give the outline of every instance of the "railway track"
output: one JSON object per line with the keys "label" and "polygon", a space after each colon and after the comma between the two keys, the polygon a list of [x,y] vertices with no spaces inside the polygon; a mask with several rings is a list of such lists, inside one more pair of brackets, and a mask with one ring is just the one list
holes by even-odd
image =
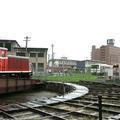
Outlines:
{"label": "railway track", "polygon": [[[119,120],[120,118],[120,86],[118,85],[110,84],[98,83],[84,82],[79,83],[89,88],[90,90],[90,92],[86,95],[82,97],[67,101],[54,104],[45,104],[44,100],[39,102],[40,101],[32,101],[25,103],[10,104],[8,105],[0,106],[0,120],[95,120],[99,119],[98,97],[98,95],[100,95],[102,96],[102,114],[103,120]],[[58,99],[53,99],[56,100]]]}

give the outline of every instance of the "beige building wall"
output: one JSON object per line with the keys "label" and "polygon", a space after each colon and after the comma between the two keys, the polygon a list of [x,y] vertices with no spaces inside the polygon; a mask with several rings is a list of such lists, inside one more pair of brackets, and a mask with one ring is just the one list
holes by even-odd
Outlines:
{"label": "beige building wall", "polygon": [[[38,57],[38,53],[35,53],[36,54],[36,57],[30,57],[30,61],[31,63],[35,64],[34,72],[38,73],[37,72],[45,72],[47,67],[47,52],[44,53],[44,57]],[[40,67],[39,66],[40,64],[45,64],[43,65],[43,69],[42,68],[40,69]],[[36,72],[36,71],[38,71]]]}

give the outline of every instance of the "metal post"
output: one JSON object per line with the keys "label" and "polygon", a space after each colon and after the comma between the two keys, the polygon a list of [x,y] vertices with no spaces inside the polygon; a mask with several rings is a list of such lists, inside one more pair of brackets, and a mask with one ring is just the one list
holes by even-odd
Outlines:
{"label": "metal post", "polygon": [[63,81],[63,98],[65,94],[65,85]]}
{"label": "metal post", "polygon": [[26,80],[24,78],[24,91],[26,88]]}
{"label": "metal post", "polygon": [[102,96],[99,95],[98,97],[98,101],[99,113],[99,120],[102,120]]}
{"label": "metal post", "polygon": [[8,94],[9,89],[8,85],[9,87],[9,75],[7,73],[6,84],[6,91]]}
{"label": "metal post", "polygon": [[18,89],[18,81],[19,77],[18,78],[17,77],[15,81],[16,83],[16,92]]}

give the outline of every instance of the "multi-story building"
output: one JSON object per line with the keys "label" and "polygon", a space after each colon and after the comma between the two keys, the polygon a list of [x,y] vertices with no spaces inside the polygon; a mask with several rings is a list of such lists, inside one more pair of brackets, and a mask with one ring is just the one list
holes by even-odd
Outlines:
{"label": "multi-story building", "polygon": [[52,59],[54,60],[51,59],[48,61],[49,69],[50,70],[53,72],[63,72],[67,71],[71,69],[75,69],[77,65],[77,62],[74,60],[68,60],[65,56],[63,59],[63,57],[60,59]]}
{"label": "multi-story building", "polygon": [[[98,64],[103,63],[101,61],[97,61],[87,60],[81,60],[83,61],[77,60],[72,60],[65,58],[66,59],[60,58],[62,59],[57,59],[49,60],[49,69],[51,69],[51,71],[56,72],[63,72],[67,71],[71,70],[69,71],[74,70],[78,70],[82,72],[90,72],[91,66],[93,64],[95,64],[100,63]],[[52,67],[52,61],[54,63]]]}
{"label": "multi-story building", "polygon": [[108,39],[107,41],[107,45],[103,45],[99,48],[97,48],[94,46],[92,46],[91,59],[93,60],[97,60],[101,61],[106,64],[112,64],[110,65],[116,64],[120,64],[120,47],[118,47],[114,46],[114,39]]}
{"label": "multi-story building", "polygon": [[94,60],[84,60],[80,61],[77,61],[77,68],[81,69],[79,70],[86,73],[87,72],[91,72],[91,65],[98,64],[102,64],[102,62],[97,60],[96,61]]}
{"label": "multi-story building", "polygon": [[[27,48],[27,56],[30,57],[30,61],[32,64],[33,73],[35,74],[39,74],[41,72],[45,72],[45,71],[47,67],[47,52],[48,48]],[[16,55],[21,56],[26,56],[26,48],[22,47],[17,47],[19,48],[14,48],[15,52],[16,50]]]}

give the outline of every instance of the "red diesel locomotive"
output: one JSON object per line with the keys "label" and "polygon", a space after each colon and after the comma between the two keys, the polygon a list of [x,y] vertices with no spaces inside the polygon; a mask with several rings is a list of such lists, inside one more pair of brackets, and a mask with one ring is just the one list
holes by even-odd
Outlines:
{"label": "red diesel locomotive", "polygon": [[0,76],[7,76],[12,77],[10,76],[21,77],[30,77],[32,74],[31,66],[29,60],[29,58],[28,57],[20,56],[8,55],[8,51],[7,48],[4,48],[0,47]]}

